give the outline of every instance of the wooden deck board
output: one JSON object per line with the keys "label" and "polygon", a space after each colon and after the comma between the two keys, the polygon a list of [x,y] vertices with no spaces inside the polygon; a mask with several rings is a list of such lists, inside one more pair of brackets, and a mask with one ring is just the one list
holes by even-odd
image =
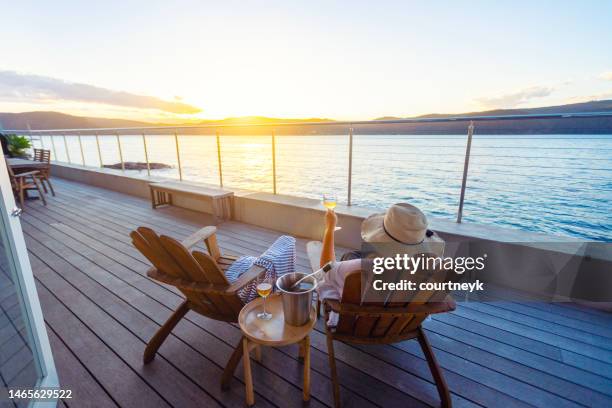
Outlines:
{"label": "wooden deck board", "polygon": [[62,373],[62,386],[63,388],[72,390],[74,401],[78,401],[78,405],[84,407],[98,408],[118,407],[117,402],[113,400],[111,395],[100,385],[96,379],[54,332],[52,327],[47,326],[47,331],[58,371]]}
{"label": "wooden deck board", "polygon": [[[182,299],[176,290],[149,280],[145,275],[149,263],[131,246],[128,232],[137,226],[148,225],[160,232],[179,239],[212,222],[212,217],[174,207],[152,210],[148,200],[54,178],[57,197],[48,196],[48,207],[31,201],[21,219],[56,359],[61,381],[75,385],[75,395],[84,395],[83,404],[67,399],[66,406],[86,406],[87,400],[99,396],[102,406],[141,406],[149,397],[148,406],[244,406],[244,393],[240,366],[230,391],[220,391],[219,375],[240,334],[239,328],[189,313],[168,338],[153,363],[143,367],[141,360],[145,343]],[[459,306],[456,313],[436,316],[424,324],[451,389],[454,406],[612,406],[612,367],[609,338],[612,333],[612,318],[607,314],[573,306],[509,302]],[[437,394],[418,344],[413,341],[391,346],[362,347],[338,344],[337,354],[344,407],[384,406],[393,407],[439,405]],[[301,367],[294,347],[264,350],[262,363],[253,364],[257,406],[301,406]],[[237,255],[262,253],[281,233],[231,221],[218,225],[219,244],[223,250]],[[312,338],[312,407],[329,406],[332,402],[324,335],[320,323]],[[298,268],[309,268],[304,239],[297,238]]]}

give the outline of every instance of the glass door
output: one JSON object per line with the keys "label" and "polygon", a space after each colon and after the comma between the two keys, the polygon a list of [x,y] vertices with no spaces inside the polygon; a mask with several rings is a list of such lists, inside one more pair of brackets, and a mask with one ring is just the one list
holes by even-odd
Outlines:
{"label": "glass door", "polygon": [[19,219],[21,212],[16,206],[7,170],[5,158],[1,154],[0,163],[0,344],[0,407],[50,406],[56,404],[48,400],[36,400],[33,395],[43,395],[32,391],[58,387],[58,380],[31,269]]}

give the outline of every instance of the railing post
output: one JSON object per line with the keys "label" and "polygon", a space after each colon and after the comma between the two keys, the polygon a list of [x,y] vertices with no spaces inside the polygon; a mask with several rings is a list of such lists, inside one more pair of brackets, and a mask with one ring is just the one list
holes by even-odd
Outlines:
{"label": "railing post", "polygon": [[58,161],[56,146],[55,144],[54,137],[53,135],[50,135],[52,147],[54,160],[57,161]]}
{"label": "railing post", "polygon": [[273,189],[273,194],[277,194],[277,189],[276,170],[276,147],[275,136],[275,132],[276,131],[272,130],[272,167]]}
{"label": "railing post", "polygon": [[81,137],[80,133],[78,133],[78,139],[80,150],[81,157],[82,161],[82,165],[85,166],[85,161],[84,154]]}
{"label": "railing post", "polygon": [[179,148],[178,135],[176,131],[176,129],[174,133],[176,151],[178,167],[179,175],[179,180],[182,181],[183,179],[181,162],[180,157],[180,152]]}
{"label": "railing post", "polygon": [[71,161],[69,152],[67,143],[66,136],[65,134],[62,134],[66,153],[67,159],[69,164],[71,164]]}
{"label": "railing post", "polygon": [[144,133],[142,135],[144,151],[147,169],[147,176],[150,177],[150,164],[148,154],[148,150],[147,148],[146,137]]}
{"label": "railing post", "polygon": [[119,133],[117,132],[115,133],[118,146],[119,156],[120,156],[121,168],[122,172],[126,171],[125,170],[125,167],[122,150]]}
{"label": "railing post", "polygon": [[349,128],[349,143],[348,174],[348,194],[347,203],[349,206],[352,205],[352,167],[353,145],[353,130],[352,125]]}
{"label": "railing post", "polygon": [[41,144],[41,148],[44,149],[46,149],[43,138],[42,139],[42,134],[40,135],[39,136]]}
{"label": "railing post", "polygon": [[100,168],[103,168],[103,164],[101,152],[99,140],[99,136],[96,132],[95,136],[97,148],[97,151],[100,164]]}
{"label": "railing post", "polygon": [[457,223],[461,223],[464,203],[465,193],[466,188],[468,171],[470,155],[471,151],[472,138],[474,130],[474,125],[472,120],[468,127],[467,141],[465,157],[461,189],[459,205],[457,216]]}
{"label": "railing post", "polygon": [[218,159],[219,179],[219,183],[220,187],[224,187],[223,186],[222,165],[221,154],[220,135],[218,130],[216,130],[216,137],[217,151]]}

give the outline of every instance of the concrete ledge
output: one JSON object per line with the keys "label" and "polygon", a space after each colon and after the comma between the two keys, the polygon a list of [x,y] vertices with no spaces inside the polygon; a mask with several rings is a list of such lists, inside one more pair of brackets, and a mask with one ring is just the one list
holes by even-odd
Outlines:
{"label": "concrete ledge", "polygon": [[157,180],[156,178],[145,179],[116,173],[109,169],[86,167],[74,165],[52,163],[51,168],[51,175],[80,182],[91,185],[145,198],[150,196],[148,187],[148,183]]}

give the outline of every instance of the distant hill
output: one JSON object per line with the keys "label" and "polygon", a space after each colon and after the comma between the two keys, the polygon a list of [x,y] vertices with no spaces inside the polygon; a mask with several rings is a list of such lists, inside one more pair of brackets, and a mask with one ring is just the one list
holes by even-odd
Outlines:
{"label": "distant hill", "polygon": [[258,116],[250,116],[246,117],[233,117],[220,120],[206,120],[197,123],[202,125],[217,124],[230,124],[234,125],[247,124],[261,124],[288,123],[296,123],[296,124],[312,122],[322,122],[333,121],[333,119],[323,118],[292,119],[282,118],[273,118]]}
{"label": "distant hill", "polygon": [[119,119],[87,117],[76,116],[55,112],[38,111],[34,112],[12,113],[0,113],[0,123],[4,129],[28,129],[28,124],[32,130],[41,129],[66,129],[89,128],[128,127],[151,126],[151,123]]}
{"label": "distant hill", "polygon": [[[37,111],[33,112],[13,113],[0,113],[0,121],[1,129],[30,129],[34,130],[47,129],[75,129],[98,128],[118,128],[164,126],[173,127],[183,125],[174,123],[170,124],[138,121],[108,118],[84,117],[49,111]],[[332,119],[322,118],[298,119],[286,119],[272,118],[257,116],[250,116],[248,117],[233,117],[220,120],[211,120],[193,121],[183,124],[194,126],[200,125],[204,126],[213,124],[224,125],[256,124],[293,123],[300,124],[310,122],[324,122],[333,121]]]}
{"label": "distant hill", "polygon": [[[527,120],[497,121],[477,122],[475,132],[483,134],[612,134],[612,118],[592,118],[535,119]],[[116,119],[74,116],[56,112],[25,112],[23,113],[0,113],[0,123],[4,129],[27,129],[29,125],[32,130],[43,129],[60,129],[165,126],[174,127],[179,125]],[[185,125],[223,125],[258,124],[263,126],[248,128],[223,128],[223,134],[270,134],[275,123],[295,123],[291,126],[276,127],[275,131],[280,134],[343,134],[347,132],[345,125],[334,125],[331,119],[320,118],[298,119],[284,119],[254,116],[248,117],[227,118],[222,120],[205,120],[198,122],[190,122]],[[612,100],[604,100],[555,106],[521,109],[504,109],[456,114],[429,114],[420,116],[416,118],[439,118],[465,116],[487,116],[562,113],[597,112],[612,112]],[[390,124],[384,125],[356,125],[356,133],[365,134],[461,134],[466,132],[466,122],[449,122],[443,123]],[[212,133],[214,129],[182,131],[180,133]],[[303,126],[310,122],[328,122],[333,124],[321,126]],[[404,119],[389,116],[377,118],[377,120]]]}
{"label": "distant hill", "polygon": [[[531,108],[509,109],[500,109],[485,111],[474,112],[454,114],[443,114],[435,113],[418,116],[415,118],[439,118],[463,116],[491,116],[514,115],[541,114],[564,113],[595,112],[612,112],[612,100],[604,100],[600,101],[594,101],[553,106]],[[397,117],[388,116],[375,119],[378,120],[401,119]]]}
{"label": "distant hill", "polygon": [[[600,118],[576,118],[515,120],[509,121],[494,120],[483,122],[476,122],[475,127],[475,133],[486,134],[612,134],[612,117]],[[612,100],[603,100],[554,106],[517,109],[499,109],[486,111],[451,114],[430,114],[418,116],[417,118],[441,118],[467,116],[494,116],[566,113],[597,112],[612,112]],[[390,134],[460,134],[466,132],[466,122],[447,122],[445,123],[417,124],[404,124],[377,126],[366,125],[359,128],[360,133],[371,134],[381,134],[383,127]],[[376,120],[409,119],[388,116],[379,118]]]}

